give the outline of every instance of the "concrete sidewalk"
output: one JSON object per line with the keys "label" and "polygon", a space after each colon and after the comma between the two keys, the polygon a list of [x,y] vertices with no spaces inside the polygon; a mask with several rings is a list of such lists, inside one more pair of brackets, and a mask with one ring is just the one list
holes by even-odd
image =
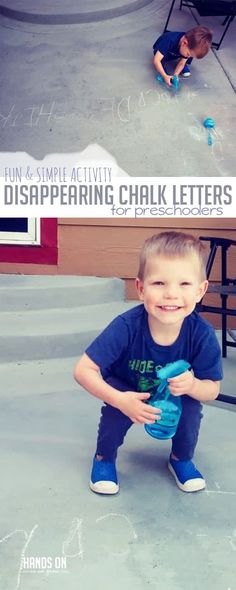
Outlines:
{"label": "concrete sidewalk", "polygon": [[[211,590],[233,590],[236,576],[235,551],[236,538],[235,503],[236,496],[235,475],[235,413],[212,407],[205,408],[200,440],[195,460],[207,479],[207,490],[194,494],[185,494],[178,489],[166,466],[170,447],[169,442],[158,442],[148,437],[141,426],[134,426],[127,437],[125,446],[119,453],[118,467],[121,490],[117,497],[98,497],[89,490],[88,483],[99,414],[99,404],[79,388],[75,390],[71,382],[63,392],[57,392],[57,377],[54,378],[55,392],[25,396],[24,387],[20,386],[21,394],[16,398],[0,399],[1,480],[1,565],[0,582],[4,590],[51,590],[78,589],[93,590],[95,584],[97,590],[131,590],[184,590],[204,588]],[[54,565],[45,567],[25,560],[31,557],[49,557]]]}
{"label": "concrete sidewalk", "polygon": [[[172,92],[158,84],[151,62],[153,42],[163,30],[170,3],[144,0],[125,2],[117,0],[99,3],[99,10],[95,0],[64,3],[60,0],[53,3],[16,0],[1,0],[0,7],[8,16],[0,14],[2,66],[1,71],[1,103],[2,151],[25,151],[38,159],[55,152],[79,152],[94,142],[114,156],[122,169],[133,176],[235,176],[235,62],[234,51],[236,22],[233,22],[219,51],[212,50],[204,60],[195,60],[190,79],[182,79],[179,93],[174,96]],[[172,14],[170,28],[187,30],[196,24],[194,13],[185,8]],[[210,115],[216,122],[213,146],[207,146],[207,135],[202,123]],[[204,23],[213,27],[216,40],[222,31],[221,18],[204,19]],[[63,24],[69,14],[71,24]],[[91,22],[81,21],[87,14]],[[62,24],[57,24],[56,18],[59,14]],[[34,22],[30,22],[29,14],[34,16]]]}

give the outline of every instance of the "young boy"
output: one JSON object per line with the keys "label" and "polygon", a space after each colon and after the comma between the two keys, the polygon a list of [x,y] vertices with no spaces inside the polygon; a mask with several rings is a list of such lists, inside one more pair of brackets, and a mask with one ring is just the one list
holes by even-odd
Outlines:
{"label": "young boy", "polygon": [[[153,47],[154,58],[153,63],[158,73],[162,75],[166,84],[171,86],[171,80],[174,74],[177,78],[180,74],[185,77],[190,76],[190,71],[188,65],[190,65],[193,58],[201,59],[207,54],[211,46],[212,40],[212,33],[208,27],[198,26],[185,33],[183,32],[166,32],[157,39]],[[166,63],[172,60],[178,60],[173,75],[170,76],[165,70]]]}
{"label": "young boy", "polygon": [[136,283],[139,298],[143,303],[116,317],[87,349],[75,368],[75,379],[92,394],[105,402],[101,413],[95,457],[93,463],[90,486],[93,491],[102,494],[116,494],[119,489],[115,464],[118,446],[122,445],[126,433],[133,423],[140,424],[153,424],[160,416],[160,410],[145,403],[156,388],[156,369],[182,358],[190,363],[192,369],[169,380],[169,389],[174,396],[182,396],[182,412],[176,433],[172,440],[172,450],[168,465],[180,489],[189,493],[205,488],[204,478],[194,465],[192,459],[197,442],[201,417],[201,402],[215,399],[219,393],[219,382],[222,378],[221,359],[220,348],[212,326],[194,311],[196,303],[200,301],[207,289],[208,284],[205,273],[205,248],[200,240],[190,235],[176,232],[165,232],[153,236],[145,242],[141,250],[139,271]]}

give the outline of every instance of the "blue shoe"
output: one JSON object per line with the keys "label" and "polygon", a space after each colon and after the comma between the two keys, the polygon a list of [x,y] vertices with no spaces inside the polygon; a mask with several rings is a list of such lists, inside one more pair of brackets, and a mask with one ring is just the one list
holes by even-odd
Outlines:
{"label": "blue shoe", "polygon": [[175,479],[178,487],[183,491],[188,492],[193,492],[201,490],[205,488],[206,484],[205,480],[201,474],[196,468],[192,461],[180,461],[175,460],[170,457],[168,467]]}
{"label": "blue shoe", "polygon": [[186,65],[185,65],[181,73],[181,76],[185,77],[189,77],[191,74],[189,67]]}
{"label": "blue shoe", "polygon": [[91,475],[90,485],[90,489],[94,492],[101,494],[117,494],[119,490],[119,486],[117,478],[115,463],[111,462],[108,462],[94,458],[93,463]]}

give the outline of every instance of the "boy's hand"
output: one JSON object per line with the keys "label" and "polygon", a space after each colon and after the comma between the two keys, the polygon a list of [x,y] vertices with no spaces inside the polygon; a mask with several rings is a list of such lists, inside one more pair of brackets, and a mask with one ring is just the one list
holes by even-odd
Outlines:
{"label": "boy's hand", "polygon": [[169,379],[168,380],[168,386],[170,391],[172,395],[177,396],[183,395],[186,394],[191,394],[192,391],[194,387],[195,379],[194,375],[191,371],[187,371],[176,377]]}
{"label": "boy's hand", "polygon": [[174,75],[176,75],[178,77],[184,68],[187,62],[187,58],[181,58],[177,64],[176,69],[175,67]]}
{"label": "boy's hand", "polygon": [[156,419],[160,419],[161,410],[150,405],[144,403],[144,400],[147,400],[150,396],[148,392],[142,393],[129,391],[122,393],[122,396],[120,397],[118,409],[123,413],[129,417],[134,423],[147,424],[154,424]]}
{"label": "boy's hand", "polygon": [[164,79],[165,83],[169,86],[172,87],[172,82],[173,74],[172,76],[166,75]]}

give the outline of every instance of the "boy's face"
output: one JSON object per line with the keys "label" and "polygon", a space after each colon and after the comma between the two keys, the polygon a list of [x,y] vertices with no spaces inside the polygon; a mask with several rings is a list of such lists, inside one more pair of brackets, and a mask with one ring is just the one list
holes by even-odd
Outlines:
{"label": "boy's face", "polygon": [[195,307],[196,303],[200,301],[207,289],[208,283],[205,279],[202,281],[200,273],[200,264],[197,255],[191,254],[182,258],[177,257],[171,258],[164,256],[150,256],[146,262],[144,280],[136,279],[136,285],[140,300],[144,302],[145,307],[153,326],[169,325],[177,328],[181,326],[184,318],[191,314]]}
{"label": "boy's face", "polygon": [[185,36],[183,36],[180,40],[179,46],[179,50],[182,57],[187,58],[191,58],[189,57],[195,58],[197,57],[196,50],[192,49],[189,48],[188,42]]}

